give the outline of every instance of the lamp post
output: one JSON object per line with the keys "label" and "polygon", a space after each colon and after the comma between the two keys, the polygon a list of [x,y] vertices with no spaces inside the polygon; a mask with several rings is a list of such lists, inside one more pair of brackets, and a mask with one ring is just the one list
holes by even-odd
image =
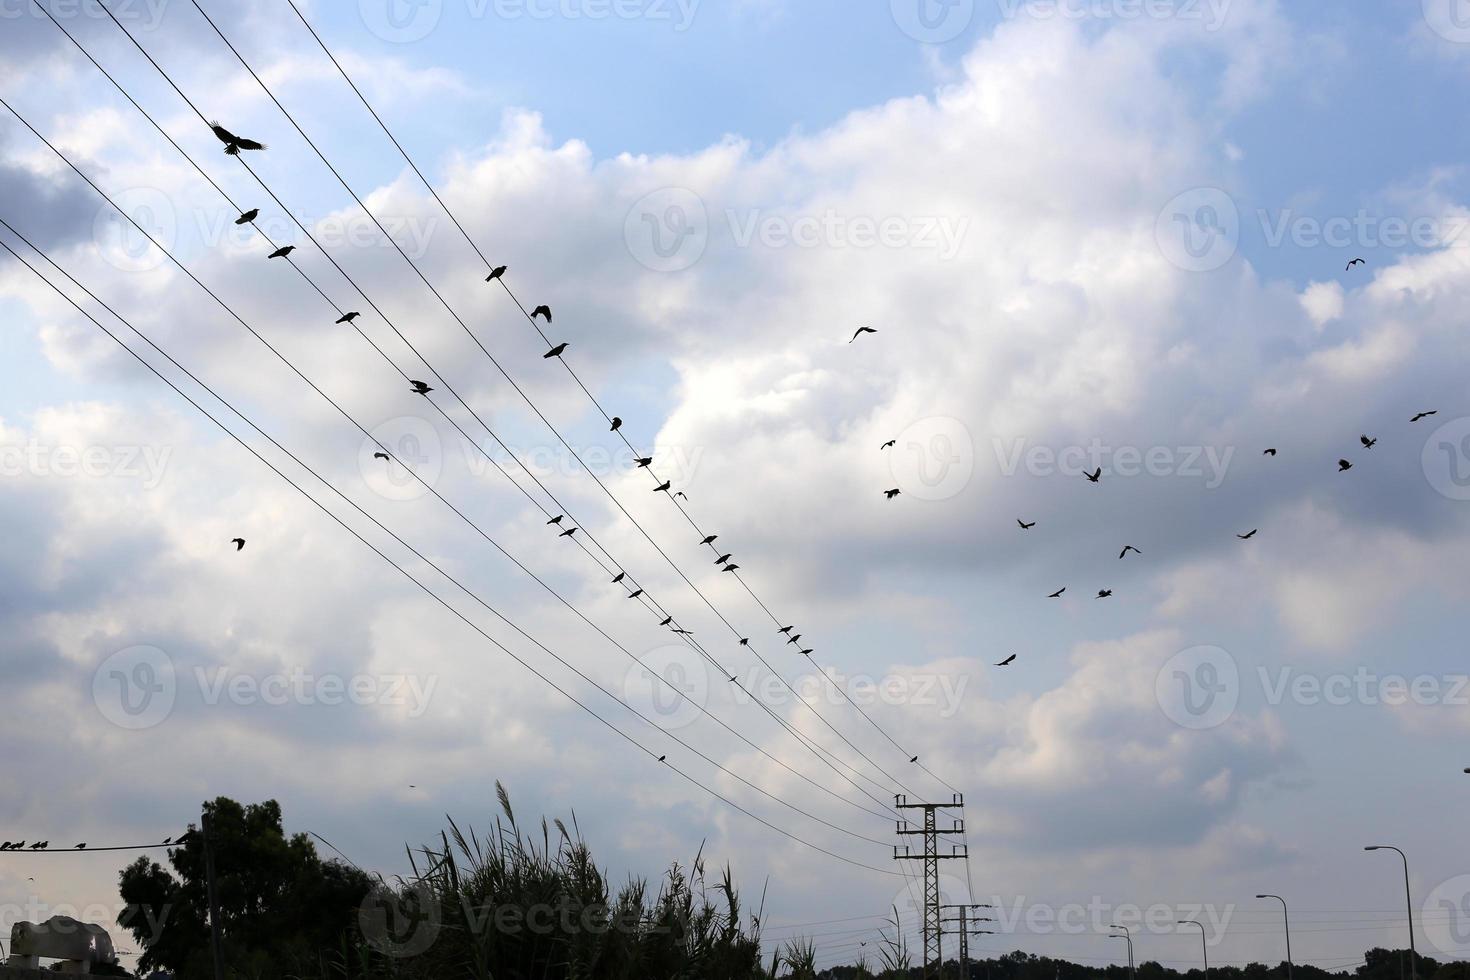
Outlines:
{"label": "lamp post", "polygon": [[1365,846],[1364,851],[1392,850],[1398,853],[1403,861],[1409,932],[1411,977],[1417,980],[1417,956],[1415,945],[1413,922],[1414,910],[1411,890],[1407,857],[1400,848],[1390,845]]}
{"label": "lamp post", "polygon": [[1126,940],[1127,945],[1130,976],[1131,980],[1136,980],[1136,972],[1133,945],[1131,937],[1131,931],[1125,926],[1115,923],[1110,927],[1122,931],[1122,936],[1114,935],[1109,938],[1121,938]]}
{"label": "lamp post", "polygon": [[1205,980],[1209,980],[1208,952],[1207,945],[1206,930],[1203,924],[1195,920],[1182,920],[1177,923],[1183,925],[1192,924],[1197,926],[1201,929],[1202,949],[1204,961],[1204,970]]}
{"label": "lamp post", "polygon": [[1282,903],[1285,926],[1286,947],[1288,971],[1288,980],[1292,980],[1293,966],[1291,947],[1289,916],[1286,900],[1279,895],[1265,894],[1258,894],[1257,899],[1275,899]]}

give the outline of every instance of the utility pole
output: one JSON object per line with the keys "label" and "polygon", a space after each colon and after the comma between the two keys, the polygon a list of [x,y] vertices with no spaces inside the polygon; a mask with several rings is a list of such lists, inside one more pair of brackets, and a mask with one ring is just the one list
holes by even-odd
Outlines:
{"label": "utility pole", "polygon": [[224,971],[220,930],[220,917],[216,881],[214,853],[214,842],[211,831],[211,817],[207,810],[203,813],[201,822],[206,874],[207,898],[209,906],[210,932],[215,980],[224,980],[225,975]]}
{"label": "utility pole", "polygon": [[901,837],[922,836],[924,840],[924,851],[922,855],[911,854],[909,845],[895,845],[894,860],[922,860],[924,870],[924,907],[923,911],[924,977],[938,980],[942,969],[942,934],[943,924],[940,913],[942,899],[939,883],[939,860],[968,858],[966,845],[951,845],[952,854],[940,854],[938,840],[940,833],[961,835],[965,832],[962,818],[953,818],[953,827],[942,831],[937,827],[936,812],[941,809],[962,810],[964,805],[962,794],[954,794],[951,804],[909,803],[904,795],[895,796],[895,808],[899,810],[918,810],[923,812],[923,829],[913,829],[907,820],[898,820],[896,833]]}
{"label": "utility pole", "polygon": [[957,911],[959,918],[952,920],[945,920],[945,924],[954,924],[958,926],[960,952],[961,980],[970,980],[969,961],[969,935],[994,934],[992,930],[977,930],[971,931],[970,922],[992,922],[991,918],[978,916],[972,919],[969,916],[970,910],[981,909],[994,909],[992,904],[963,904],[959,905],[942,905],[940,909]]}

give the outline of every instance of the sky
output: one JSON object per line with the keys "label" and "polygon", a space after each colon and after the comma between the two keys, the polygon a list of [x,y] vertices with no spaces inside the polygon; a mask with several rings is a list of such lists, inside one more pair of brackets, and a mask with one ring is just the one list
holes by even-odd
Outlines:
{"label": "sky", "polygon": [[[403,844],[434,840],[447,819],[488,827],[501,781],[521,815],[573,816],[616,881],[703,855],[764,900],[770,941],[814,935],[824,964],[851,961],[892,910],[913,923],[913,868],[894,860],[893,794],[942,803],[961,790],[970,861],[945,865],[947,896],[996,905],[999,928],[973,946],[1119,963],[1110,922],[1134,922],[1137,956],[1192,967],[1201,918],[1213,963],[1280,960],[1278,893],[1292,904],[1296,960],[1338,969],[1407,939],[1401,865],[1383,843],[1405,850],[1419,950],[1446,959],[1470,955],[1470,868],[1465,837],[1470,700],[1462,626],[1470,573],[1470,416],[1461,312],[1470,296],[1470,221],[1461,94],[1470,75],[1470,11],[1457,0],[1406,0],[1325,10],[1258,0],[803,0],[374,0],[297,4],[520,302],[554,311],[537,335],[283,0],[112,0],[117,19],[207,118],[268,145],[239,164],[119,28],[92,4],[12,0],[0,16],[0,217],[154,343],[152,348],[0,226],[9,244],[199,405],[189,403],[7,252],[0,259],[0,507],[9,541],[0,558],[7,792],[0,796],[0,838],[126,844],[177,834],[211,797],[281,801],[288,830],[315,832],[373,871],[404,873]],[[109,921],[127,852],[0,858],[0,925],[62,912]],[[695,638],[718,671],[608,575],[620,568]],[[203,8],[352,190],[338,180],[200,14]],[[609,426],[599,404],[684,500],[687,521]],[[58,28],[59,23],[179,145],[171,146]],[[138,225],[124,218],[35,135],[41,133]],[[544,353],[554,342],[596,401]],[[403,379],[431,377],[433,408]],[[258,206],[258,232],[233,221]],[[742,581],[712,561],[731,552]]]}

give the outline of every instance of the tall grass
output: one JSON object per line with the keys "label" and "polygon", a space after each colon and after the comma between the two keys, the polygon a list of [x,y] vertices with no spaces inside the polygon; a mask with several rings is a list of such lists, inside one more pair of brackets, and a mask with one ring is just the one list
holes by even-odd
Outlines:
{"label": "tall grass", "polygon": [[651,978],[767,979],[760,965],[760,909],[746,917],[728,867],[712,882],[707,875],[701,852],[687,867],[675,863],[655,888],[643,879],[631,879],[614,891],[576,827],[542,820],[537,834],[522,831],[503,786],[496,784],[502,812],[488,837],[462,831],[452,820],[436,845],[409,851],[413,876],[384,884],[374,900],[383,910],[381,915],[364,914],[359,936],[331,958],[324,975],[359,980],[643,980]]}

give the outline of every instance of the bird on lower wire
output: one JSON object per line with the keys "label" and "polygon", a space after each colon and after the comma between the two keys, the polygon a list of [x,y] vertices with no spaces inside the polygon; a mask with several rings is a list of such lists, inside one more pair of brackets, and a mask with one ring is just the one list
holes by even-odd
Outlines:
{"label": "bird on lower wire", "polygon": [[549,359],[562,356],[561,355],[570,344],[564,342],[555,346],[543,355],[543,359]]}
{"label": "bird on lower wire", "polygon": [[351,323],[358,317],[361,315],[359,311],[353,311],[346,313],[335,322],[338,324]]}
{"label": "bird on lower wire", "polygon": [[507,270],[505,264],[492,269],[485,281],[488,282],[501,278]]}
{"label": "bird on lower wire", "polygon": [[421,395],[426,395],[434,389],[424,382],[417,380],[410,380],[411,392]]}
{"label": "bird on lower wire", "polygon": [[620,417],[614,416],[611,421],[611,426],[609,431],[617,431],[621,428],[623,421]]}
{"label": "bird on lower wire", "polygon": [[671,487],[671,481],[666,481],[655,488],[653,492],[667,492]]}
{"label": "bird on lower wire", "polygon": [[242,213],[234,222],[237,225],[244,225],[253,222],[259,215],[259,208],[253,208]]}
{"label": "bird on lower wire", "polygon": [[278,248],[267,257],[272,259],[280,257],[286,257],[297,248],[292,245],[286,245]]}

